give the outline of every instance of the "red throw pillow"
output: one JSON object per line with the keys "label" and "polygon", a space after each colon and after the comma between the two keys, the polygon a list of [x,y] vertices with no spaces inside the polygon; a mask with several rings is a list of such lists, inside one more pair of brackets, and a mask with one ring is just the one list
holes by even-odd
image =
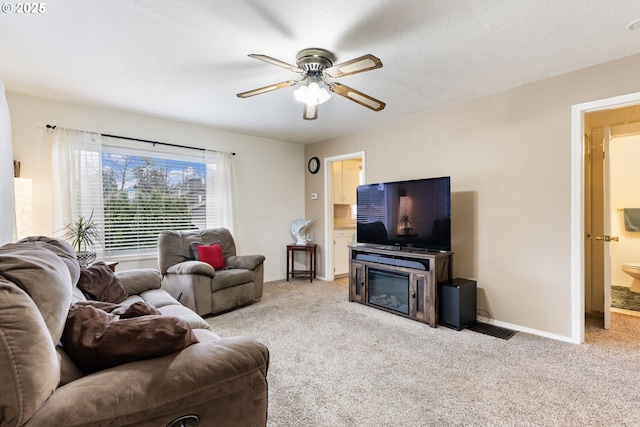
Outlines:
{"label": "red throw pillow", "polygon": [[226,265],[221,244],[214,244],[212,245],[200,245],[196,247],[200,261],[206,262],[216,269],[224,269]]}

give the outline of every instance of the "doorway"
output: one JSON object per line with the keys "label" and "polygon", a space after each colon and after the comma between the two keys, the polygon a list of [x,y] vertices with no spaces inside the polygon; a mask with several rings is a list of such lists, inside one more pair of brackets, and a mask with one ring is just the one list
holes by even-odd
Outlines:
{"label": "doorway", "polygon": [[612,312],[636,316],[640,315],[640,295],[634,287],[635,266],[640,260],[640,228],[640,222],[635,216],[640,210],[640,172],[637,167],[636,159],[640,157],[640,104],[615,109],[585,114],[586,158],[585,167],[588,174],[585,182],[586,230],[585,310],[594,319],[601,318],[603,329],[609,329]]}
{"label": "doorway", "polygon": [[640,120],[632,124],[611,126],[612,143],[610,144],[611,220],[611,234],[619,237],[619,242],[611,247],[611,311],[636,317],[640,316],[640,280],[638,276],[640,261],[640,170],[637,166],[637,160],[640,156]]}
{"label": "doorway", "polygon": [[[586,214],[590,197],[586,183],[589,172],[585,165],[588,154],[585,142],[585,135],[590,132],[589,124],[585,124],[585,116],[591,113],[611,111],[640,104],[640,92],[631,94],[572,106],[572,176],[571,195],[572,217],[571,243],[572,259],[572,308],[571,312],[572,324],[572,342],[579,343],[584,342],[586,297],[588,292],[585,285],[589,282],[586,279],[588,269],[592,267],[590,260],[586,258],[587,253],[586,248],[589,240]],[[610,309],[603,306],[604,311]]]}
{"label": "doorway", "polygon": [[[324,197],[325,221],[325,270],[324,275],[327,280],[332,281],[335,277],[336,256],[340,256],[342,261],[348,261],[341,258],[348,257],[345,252],[338,252],[334,243],[336,227],[341,227],[347,230],[344,236],[340,236],[341,242],[340,250],[348,251],[346,245],[355,231],[355,213],[354,209],[355,197],[345,196],[341,190],[344,182],[348,189],[354,190],[358,183],[363,183],[365,174],[365,152],[356,152],[337,156],[324,158],[325,181],[324,185],[325,199]],[[333,166],[342,166],[347,165],[347,174],[339,174],[337,169]],[[359,165],[359,169],[355,170],[357,178],[354,183],[354,169],[348,166],[352,164]],[[348,231],[349,227],[347,221],[351,217],[353,224],[352,231]],[[340,167],[340,172],[344,171]]]}

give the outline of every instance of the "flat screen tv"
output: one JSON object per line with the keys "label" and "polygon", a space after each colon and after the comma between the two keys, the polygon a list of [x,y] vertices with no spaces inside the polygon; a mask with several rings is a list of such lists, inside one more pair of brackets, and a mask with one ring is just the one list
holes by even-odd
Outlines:
{"label": "flat screen tv", "polygon": [[357,189],[357,243],[366,244],[403,247],[437,251],[451,251],[451,204],[450,177],[433,178],[361,185]]}

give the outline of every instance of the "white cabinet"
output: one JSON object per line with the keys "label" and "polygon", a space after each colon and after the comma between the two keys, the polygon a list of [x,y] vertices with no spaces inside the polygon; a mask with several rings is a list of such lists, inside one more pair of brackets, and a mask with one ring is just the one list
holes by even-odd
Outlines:
{"label": "white cabinet", "polygon": [[355,230],[334,230],[334,275],[343,275],[349,273],[349,245],[351,244]]}
{"label": "white cabinet", "polygon": [[357,159],[358,160],[346,160],[332,163],[333,204],[347,204],[351,205],[356,203],[356,189],[360,182],[360,174],[361,160]]}
{"label": "white cabinet", "polygon": [[338,162],[332,162],[332,175],[333,197],[333,204],[341,204],[345,203],[344,201],[343,188],[343,162],[342,161]]}

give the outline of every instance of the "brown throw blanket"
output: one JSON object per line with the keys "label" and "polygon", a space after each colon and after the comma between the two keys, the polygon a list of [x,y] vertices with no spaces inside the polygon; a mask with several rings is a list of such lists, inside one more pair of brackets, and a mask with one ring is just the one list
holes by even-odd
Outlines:
{"label": "brown throw blanket", "polygon": [[167,355],[181,350],[199,341],[186,321],[172,316],[163,316],[155,307],[143,302],[135,302],[129,306],[97,301],[88,301],[74,304],[70,308],[61,341],[65,351],[83,372],[87,374],[129,362]]}

